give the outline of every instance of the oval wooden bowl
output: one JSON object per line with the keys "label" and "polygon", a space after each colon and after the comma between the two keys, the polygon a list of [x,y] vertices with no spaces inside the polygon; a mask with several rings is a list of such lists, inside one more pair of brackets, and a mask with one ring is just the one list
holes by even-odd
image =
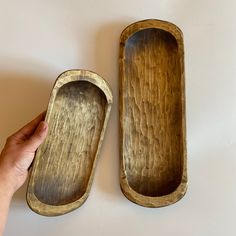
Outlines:
{"label": "oval wooden bowl", "polygon": [[184,65],[184,50],[182,33],[178,27],[171,23],[158,20],[144,20],[133,24],[129,26],[122,32],[120,42],[120,56],[119,58],[120,70],[120,146],[121,150],[120,177],[121,188],[126,197],[137,204],[148,207],[159,207],[168,205],[176,202],[185,194],[187,186],[185,113]]}
{"label": "oval wooden bowl", "polygon": [[32,171],[28,186],[27,195],[27,201],[31,209],[37,213],[47,216],[54,216],[64,214],[78,208],[85,201],[88,196],[91,186],[98,155],[104,135],[112,104],[112,94],[107,83],[99,76],[92,72],[84,70],[73,70],[67,71],[60,75],[56,81],[52,91],[45,120],[48,122],[49,126],[48,136],[44,142],[37,151],[33,165]]}

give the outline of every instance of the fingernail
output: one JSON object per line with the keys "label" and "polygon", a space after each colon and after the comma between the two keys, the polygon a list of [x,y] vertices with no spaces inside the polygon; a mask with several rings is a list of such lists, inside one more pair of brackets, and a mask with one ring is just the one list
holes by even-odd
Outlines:
{"label": "fingernail", "polygon": [[38,127],[39,132],[42,132],[46,130],[47,128],[47,124],[45,122],[41,121]]}

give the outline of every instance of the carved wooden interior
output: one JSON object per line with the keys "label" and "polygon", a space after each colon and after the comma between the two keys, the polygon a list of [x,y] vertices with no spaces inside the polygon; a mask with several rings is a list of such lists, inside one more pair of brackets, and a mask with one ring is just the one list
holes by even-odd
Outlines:
{"label": "carved wooden interior", "polygon": [[158,28],[147,28],[139,31],[135,33],[126,41],[124,49],[124,71],[122,92],[123,116],[123,161],[128,183],[133,190],[140,194],[147,196],[156,197],[166,195],[172,193],[180,184],[183,170],[182,129],[182,97],[180,61],[177,42],[171,33]]}
{"label": "carved wooden interior", "polygon": [[54,205],[63,205],[74,201],[79,198],[85,193],[92,167],[104,121],[106,104],[105,94],[94,85],[85,81],[75,81],[64,85],[60,88],[56,97],[51,115],[51,121],[48,136],[41,150],[42,154],[42,160],[38,163],[37,170],[37,174],[35,177],[35,196],[41,201],[47,204]]}

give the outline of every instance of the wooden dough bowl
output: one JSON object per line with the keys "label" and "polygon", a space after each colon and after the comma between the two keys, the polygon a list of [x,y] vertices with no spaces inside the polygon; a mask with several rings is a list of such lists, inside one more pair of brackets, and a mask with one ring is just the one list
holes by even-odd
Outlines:
{"label": "wooden dough bowl", "polygon": [[52,91],[45,120],[49,123],[49,129],[47,138],[37,151],[33,165],[32,171],[28,186],[27,195],[27,201],[31,209],[37,213],[47,216],[54,216],[64,214],[78,208],[87,198],[90,190],[97,160],[111,108],[112,100],[112,94],[107,83],[99,76],[92,72],[84,70],[71,70],[61,74],[56,81]]}
{"label": "wooden dough bowl", "polygon": [[121,34],[119,63],[120,67],[120,147],[121,151],[120,176],[121,189],[128,199],[140,205],[148,207],[162,207],[176,202],[185,194],[187,186],[185,114],[184,64],[184,50],[182,33],[178,27],[171,23],[158,20],[144,20],[133,24],[127,27]]}

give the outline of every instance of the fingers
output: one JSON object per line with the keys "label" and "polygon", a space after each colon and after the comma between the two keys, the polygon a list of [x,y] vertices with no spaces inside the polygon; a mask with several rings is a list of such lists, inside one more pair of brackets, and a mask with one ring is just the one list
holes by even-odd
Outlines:
{"label": "fingers", "polygon": [[35,131],[27,141],[25,141],[24,145],[25,149],[29,152],[35,152],[36,150],[39,146],[44,140],[46,137],[48,129],[48,125],[45,121],[41,121],[38,125]]}
{"label": "fingers", "polygon": [[31,137],[31,136],[35,131],[39,124],[45,117],[46,111],[45,111],[42,113],[33,120],[27,124],[18,131],[11,136],[14,141],[18,141],[21,142],[26,140]]}
{"label": "fingers", "polygon": [[2,170],[6,173],[6,177],[9,181],[13,187],[13,193],[25,182],[28,172],[28,168],[32,162],[34,158],[35,152],[36,150],[46,137],[48,130],[48,125],[46,121],[42,121],[46,113],[44,112],[13,135],[8,140],[0,156],[0,166]]}

